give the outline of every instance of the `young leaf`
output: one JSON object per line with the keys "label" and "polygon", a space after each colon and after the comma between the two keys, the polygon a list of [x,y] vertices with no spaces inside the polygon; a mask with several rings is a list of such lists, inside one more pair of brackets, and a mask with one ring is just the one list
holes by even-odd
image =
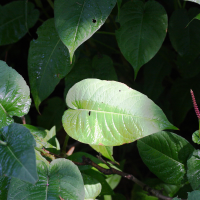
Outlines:
{"label": "young leaf", "polygon": [[64,95],[66,96],[67,93],[72,86],[76,83],[84,79],[89,78],[96,78],[104,80],[117,80],[117,75],[114,68],[112,59],[108,56],[106,55],[102,55],[100,56],[94,56],[93,60],[92,61],[88,59],[81,59],[76,63],[71,71],[65,78],[65,90]]}
{"label": "young leaf", "polygon": [[112,146],[108,146],[94,145],[90,145],[93,149],[102,154],[103,156],[112,161],[115,162],[114,158],[113,157],[113,147]]}
{"label": "young leaf", "polygon": [[192,139],[194,143],[200,144],[200,133],[198,129],[197,131],[195,131],[192,135]]}
{"label": "young leaf", "polygon": [[199,200],[200,195],[200,191],[198,190],[194,190],[196,191],[188,192],[188,199],[186,200]]}
{"label": "young leaf", "polygon": [[39,106],[41,102],[45,99],[52,93],[56,86],[60,81],[70,71],[72,67],[69,60],[69,54],[68,50],[62,42],[59,37],[56,31],[54,23],[54,19],[50,19],[45,21],[42,26],[38,28],[38,39],[31,42],[29,51],[28,62],[28,71],[31,89],[31,93],[32,93],[36,108],[39,110]]}
{"label": "young leaf", "polygon": [[200,9],[196,8],[192,8],[187,12],[185,9],[175,10],[170,19],[169,26],[169,34],[172,45],[174,48],[181,56],[186,55],[190,52],[194,59],[199,54],[200,42],[199,33],[200,35],[200,21],[197,20],[193,21],[188,27],[187,25],[191,19],[192,20],[200,11]]}
{"label": "young leaf", "polygon": [[107,18],[111,12],[116,3],[116,0],[92,0],[94,1],[88,0],[72,0],[68,1],[64,0],[55,0],[55,7],[54,11],[55,17],[55,25],[59,35],[62,41],[69,49],[71,63],[75,51],[79,46],[93,35],[104,23]]}
{"label": "young leaf", "polygon": [[101,185],[96,179],[88,175],[84,174],[82,174],[83,179],[84,183],[85,192],[85,196],[84,200],[87,200],[94,199],[100,194],[102,186]]}
{"label": "young leaf", "polygon": [[35,9],[34,10],[34,6],[35,5],[30,2],[26,3],[26,6],[24,1],[14,1],[10,3],[9,3],[4,6],[0,6],[0,11],[1,15],[0,20],[0,45],[4,45],[9,44],[16,42],[20,39],[28,32],[27,28],[31,28],[37,21],[39,17],[39,11]]}
{"label": "young leaf", "polygon": [[154,174],[163,181],[170,184],[176,184],[176,185],[180,184],[185,183],[186,179],[185,174],[186,176],[186,164],[187,160],[190,155],[194,150],[193,146],[189,142],[183,138],[173,133],[167,132],[162,131],[141,139],[137,143],[139,153],[143,161]]}
{"label": "young leaf", "polygon": [[7,199],[7,195],[10,183],[10,179],[12,178],[9,177],[1,176],[0,179],[0,198],[1,200],[6,199]]}
{"label": "young leaf", "polygon": [[64,114],[62,120],[65,131],[73,138],[84,143],[95,145],[114,146],[121,145],[125,143],[129,143],[146,136],[165,129],[177,129],[168,120],[160,108],[144,95],[136,91],[121,83],[113,81],[104,81],[96,79],[86,79],[75,84],[69,91],[67,95],[66,101],[69,108]]}
{"label": "young leaf", "polygon": [[10,124],[13,122],[12,116],[16,116],[20,117],[28,113],[30,106],[31,102],[30,95],[30,90],[22,76],[18,74],[15,70],[10,67],[8,67],[6,63],[2,61],[0,61],[0,128],[1,128]]}
{"label": "young leaf", "polygon": [[36,169],[36,164],[35,153],[34,148],[36,144],[34,139],[29,130],[22,125],[14,123],[10,125],[1,129],[0,130],[0,140],[5,142],[8,144],[4,146],[0,144],[0,173],[1,177],[3,175],[15,177],[22,180],[26,181],[32,184],[35,184],[38,178],[37,172]]}
{"label": "young leaf", "polygon": [[118,44],[121,51],[124,56],[131,64],[134,69],[135,73],[135,79],[141,66],[148,62],[159,50],[164,40],[166,35],[167,27],[168,22],[167,15],[164,9],[160,4],[155,1],[149,1],[145,3],[139,0],[137,0],[128,2],[122,7],[119,21],[121,26],[119,30],[116,31],[116,35]]}
{"label": "young leaf", "polygon": [[200,190],[200,150],[195,150],[190,158],[188,159],[187,164],[188,169],[187,174],[188,179],[191,186],[192,186],[193,190]]}
{"label": "young leaf", "polygon": [[57,200],[63,199],[84,200],[84,196],[85,196],[83,180],[81,174],[76,165],[74,165],[71,161],[64,159],[56,159],[50,163],[49,167],[42,161],[37,161],[37,169],[39,177],[38,182],[34,185],[25,182],[15,178],[12,178],[8,194],[8,200],[25,199],[36,199],[40,200],[47,199],[47,195],[49,199],[59,199]]}

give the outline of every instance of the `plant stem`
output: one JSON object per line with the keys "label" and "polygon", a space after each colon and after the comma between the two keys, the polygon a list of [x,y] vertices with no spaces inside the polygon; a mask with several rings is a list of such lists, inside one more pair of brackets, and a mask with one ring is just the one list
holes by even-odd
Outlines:
{"label": "plant stem", "polygon": [[54,5],[52,1],[51,0],[47,0],[51,7],[54,9]]}
{"label": "plant stem", "polygon": [[115,33],[102,31],[98,31],[95,33],[102,34],[111,35],[115,36]]}
{"label": "plant stem", "polygon": [[114,53],[121,54],[121,52],[103,43],[95,39],[90,38],[92,39],[90,40],[94,40],[93,41],[102,45],[114,51],[116,52]]}
{"label": "plant stem", "polygon": [[62,149],[61,154],[61,156],[66,157],[66,149],[68,144],[69,136],[67,133],[65,139]]}
{"label": "plant stem", "polygon": [[22,116],[21,119],[23,124],[26,124],[26,121],[25,116]]}
{"label": "plant stem", "polygon": [[0,145],[7,146],[7,143],[3,141],[0,140]]}
{"label": "plant stem", "polygon": [[37,147],[35,147],[35,150],[39,151],[44,154],[44,155],[52,160],[56,159],[55,158],[54,156],[48,153],[42,149],[41,149]]}
{"label": "plant stem", "polygon": [[181,9],[182,7],[182,6],[180,2],[180,0],[178,0],[178,4]]}

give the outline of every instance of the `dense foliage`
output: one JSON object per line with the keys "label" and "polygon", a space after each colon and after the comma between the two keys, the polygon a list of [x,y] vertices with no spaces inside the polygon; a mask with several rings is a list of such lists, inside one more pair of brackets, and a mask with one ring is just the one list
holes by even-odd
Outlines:
{"label": "dense foliage", "polygon": [[[183,1],[179,0],[39,0],[1,0],[0,5],[0,148],[0,199],[17,200],[27,199],[84,200],[96,199],[105,200],[138,200],[179,199],[198,200],[200,195],[200,124],[200,113],[197,105],[200,101],[200,6],[200,0]],[[100,153],[98,159],[94,156]]]}

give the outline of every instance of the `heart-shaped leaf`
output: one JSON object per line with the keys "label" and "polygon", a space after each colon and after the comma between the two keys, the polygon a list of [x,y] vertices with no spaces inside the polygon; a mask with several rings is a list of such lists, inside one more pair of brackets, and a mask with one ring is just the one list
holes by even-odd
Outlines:
{"label": "heart-shaped leaf", "polygon": [[6,145],[0,145],[0,173],[1,177],[3,175],[15,177],[31,183],[34,185],[38,178],[37,174],[36,167],[35,153],[34,148],[36,144],[34,139],[29,130],[22,125],[14,123],[10,125],[1,129],[0,130],[0,140],[6,143]]}
{"label": "heart-shaped leaf", "polygon": [[162,131],[164,132],[159,132],[149,136],[141,139],[137,142],[139,153],[143,161],[154,174],[163,181],[170,184],[176,184],[176,185],[184,183],[186,180],[186,164],[187,160],[190,155],[194,150],[193,146],[189,142],[183,138],[173,133]]}
{"label": "heart-shaped leaf", "polygon": [[34,8],[34,4],[30,3],[31,2],[19,1],[14,1],[4,6],[0,6],[0,11],[1,15],[0,20],[0,45],[4,45],[16,42],[20,39],[28,32],[28,28],[30,28],[35,24],[39,17],[39,11],[35,9]]}
{"label": "heart-shaped leaf", "polygon": [[83,180],[81,174],[76,165],[73,164],[70,160],[62,159],[56,159],[50,163],[49,167],[42,161],[37,161],[37,169],[39,177],[38,182],[34,185],[25,182],[15,178],[12,178],[8,194],[8,200],[27,199],[34,199],[41,200],[48,199],[54,199],[58,200],[63,199],[84,200],[85,193],[84,190],[84,185]]}
{"label": "heart-shaped leaf", "polygon": [[196,191],[188,192],[188,199],[186,200],[199,200],[200,195],[200,191],[198,190],[194,190]]}
{"label": "heart-shaped leaf", "polygon": [[56,86],[60,81],[70,71],[72,67],[69,60],[69,54],[68,50],[62,42],[59,37],[56,31],[54,23],[54,19],[49,19],[43,23],[41,27],[39,27],[37,32],[38,36],[38,40],[33,40],[30,45],[28,60],[28,69],[31,91],[37,110],[39,110],[40,103],[52,93]]}
{"label": "heart-shaped leaf", "polygon": [[75,84],[69,91],[67,95],[66,101],[69,108],[64,114],[62,120],[65,131],[73,138],[84,143],[96,145],[114,146],[121,145],[125,143],[129,143],[146,136],[164,129],[177,129],[168,120],[160,108],[156,105],[146,96],[136,91],[121,83],[113,81],[104,81],[96,79],[86,79]]}
{"label": "heart-shaped leaf", "polygon": [[15,70],[10,67],[8,67],[6,63],[2,61],[0,61],[0,128],[1,128],[10,124],[13,122],[12,116],[16,116],[20,117],[28,113],[30,106],[31,102],[30,95],[30,90],[22,76],[18,74]]}
{"label": "heart-shaped leaf", "polygon": [[116,35],[118,44],[121,51],[124,56],[131,64],[134,69],[135,73],[135,79],[141,66],[148,62],[159,50],[165,38],[168,22],[167,15],[164,9],[160,4],[155,1],[148,1],[145,3],[139,0],[134,1],[130,1],[125,4],[121,9],[119,21],[121,26],[119,30],[116,31]]}
{"label": "heart-shaped leaf", "polygon": [[71,62],[75,51],[79,46],[93,35],[104,23],[107,18],[111,12],[116,3],[116,0],[100,0],[102,1],[96,0],[72,0],[68,1],[64,0],[55,0],[55,7],[54,11],[55,17],[55,25],[59,35],[63,43],[69,48],[70,58]]}

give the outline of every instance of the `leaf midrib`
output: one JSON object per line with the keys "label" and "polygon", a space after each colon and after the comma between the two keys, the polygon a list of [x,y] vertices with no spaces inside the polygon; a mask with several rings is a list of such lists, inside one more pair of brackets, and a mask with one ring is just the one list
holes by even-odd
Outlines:
{"label": "leaf midrib", "polygon": [[9,21],[4,24],[3,23],[0,27],[0,29],[4,26],[5,26],[10,23],[24,16],[22,15],[19,16]]}

